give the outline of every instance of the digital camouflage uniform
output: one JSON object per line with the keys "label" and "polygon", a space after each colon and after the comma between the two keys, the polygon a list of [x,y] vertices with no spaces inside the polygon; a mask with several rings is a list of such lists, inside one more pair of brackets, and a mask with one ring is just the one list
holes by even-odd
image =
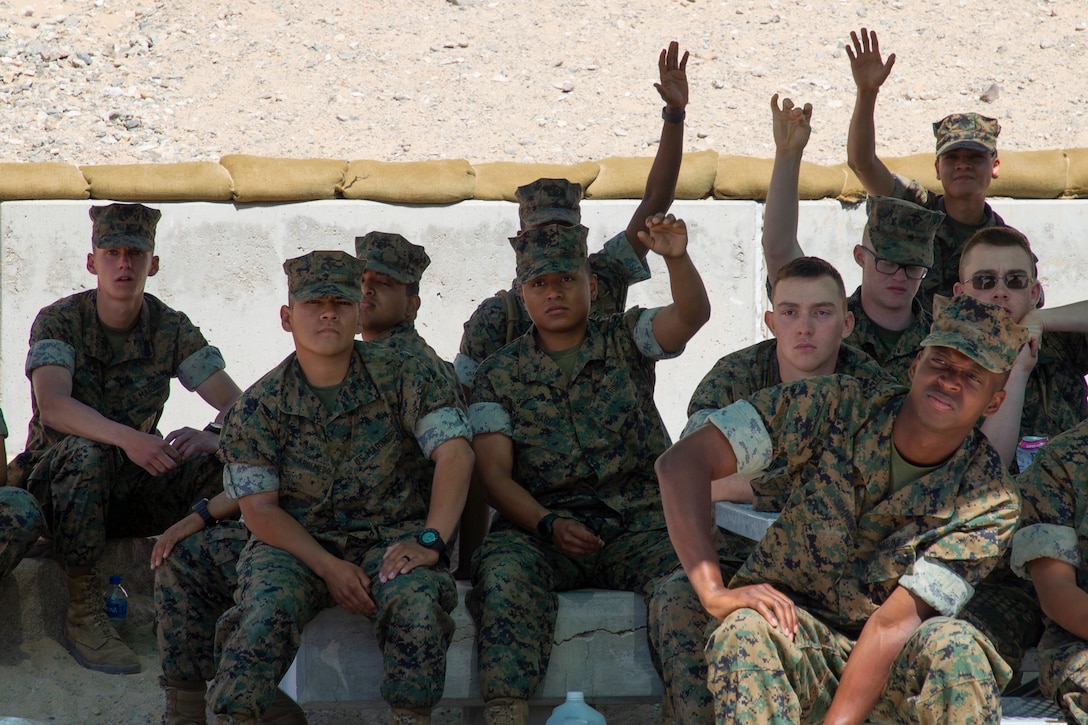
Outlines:
{"label": "digital camouflage uniform", "polygon": [[[984,576],[999,563],[1020,515],[1017,489],[992,447],[976,427],[946,463],[911,480],[891,481],[892,430],[907,392],[839,375],[803,380],[762,391],[712,414],[708,420],[731,442],[741,474],[762,471],[778,457],[786,456],[796,481],[789,502],[729,585],[734,587],[766,582],[790,596],[798,606],[800,628],[792,643],[753,610],[740,609],[726,618],[707,642],[708,677],[719,723],[820,722],[825,715],[856,639],[865,623],[897,587],[903,587],[937,610],[908,640],[893,663],[890,676],[869,719],[878,722],[936,722],[991,723],[1000,719],[1000,690],[1012,674],[987,638],[966,622],[954,619]],[[985,366],[1010,367],[1027,333],[1000,314],[999,308],[962,296],[939,308],[933,331],[923,344],[953,346]]]}
{"label": "digital camouflage uniform", "polygon": [[[480,688],[486,702],[500,698],[529,699],[547,670],[557,608],[556,592],[588,586],[649,593],[654,578],[668,573],[679,564],[667,535],[653,464],[668,445],[668,434],[653,401],[655,361],[668,357],[653,336],[652,321],[658,311],[633,308],[626,313],[591,319],[569,378],[540,347],[534,334],[526,334],[485,361],[477,372],[469,413],[474,434],[502,433],[513,443],[513,479],[553,514],[583,522],[606,542],[603,548],[588,556],[568,557],[552,544],[500,517],[472,559],[473,588],[467,601],[478,627]],[[523,234],[518,251],[518,278],[523,283],[545,274],[578,268],[585,257],[585,230],[565,237],[555,226]]]}
{"label": "digital camouflage uniform", "polygon": [[[11,572],[28,551],[45,531],[45,519],[38,502],[26,491],[15,487],[5,486],[0,488],[0,581]],[[9,432],[1,410],[0,413],[0,438],[7,438]],[[5,466],[7,461],[0,461]]]}
{"label": "digital camouflage uniform", "polygon": [[[1051,440],[1041,449],[1032,465],[1017,478],[1023,502],[1023,525],[1013,538],[1012,567],[1017,574],[1030,580],[1026,565],[1037,558],[1049,558],[1074,566],[1078,588],[1088,592],[1088,419],[1061,436]],[[1043,694],[1063,707],[1073,723],[1088,724],[1088,643],[1049,619],[1045,619],[1045,631],[1038,648],[1039,680]]]}
{"label": "digital camouflage uniform", "polygon": [[[158,534],[182,516],[196,500],[220,490],[220,467],[213,455],[197,454],[157,477],[128,460],[120,448],[72,435],[61,434],[42,425],[36,399],[32,396],[33,413],[26,450],[16,458],[17,468],[29,472],[25,484],[43,506],[51,525],[54,547],[66,565],[89,566],[98,560],[107,537],[146,536]],[[72,295],[42,309],[32,325],[26,368],[28,378],[38,366],[62,366],[72,374],[72,397],[114,421],[146,433],[155,433],[169,393],[171,379],[176,376],[188,390],[194,390],[225,365],[223,358],[183,313],[173,310],[146,292],[139,319],[126,341],[120,358],[115,360],[96,310],[96,289]]]}
{"label": "digital camouflage uniform", "polygon": [[[934,295],[951,295],[953,286],[959,279],[959,261],[964,244],[979,229],[997,226],[1007,226],[1002,218],[987,203],[984,207],[983,219],[976,225],[962,224],[947,216],[937,231],[934,241],[934,260],[930,272],[922,282],[918,296],[924,308],[930,311]],[[966,147],[992,151],[996,150],[996,139],[1000,132],[1000,125],[997,120],[973,113],[951,115],[933,124],[937,156],[955,148]],[[891,196],[909,201],[931,210],[945,212],[944,195],[931,192],[917,181],[894,174],[894,186]]]}
{"label": "digital camouflage uniform", "polygon": [[[225,491],[233,498],[278,490],[280,507],[299,522],[327,551],[361,567],[371,580],[370,593],[378,608],[375,629],[384,657],[382,696],[394,708],[430,708],[441,698],[445,676],[445,656],[454,628],[450,613],[458,600],[453,579],[443,566],[420,568],[382,583],[377,575],[385,549],[395,541],[412,536],[425,527],[432,479],[422,473],[434,449],[450,439],[469,436],[467,422],[452,389],[413,358],[384,347],[357,342],[333,411],[329,412],[306,383],[294,353],[256,383],[236,403],[221,436]],[[258,715],[268,707],[299,646],[301,629],[322,610],[335,604],[323,580],[293,555],[252,537],[239,558],[236,603],[217,623],[218,670],[207,697],[215,713]],[[291,259],[284,265],[290,277],[338,275],[346,265],[355,282],[354,298],[358,300],[361,266],[349,255]]]}
{"label": "digital camouflage uniform", "polygon": [[[590,271],[597,276],[597,296],[592,305],[591,314],[605,316],[625,311],[628,286],[651,278],[648,264],[636,254],[623,231],[608,240],[601,251],[588,256]],[[507,344],[508,315],[503,297],[497,294],[482,301],[465,324],[459,352],[454,362],[459,379],[465,387],[471,389],[477,368],[482,361]],[[554,222],[575,225],[580,222],[579,200],[582,186],[562,180],[541,179],[516,190],[522,229],[527,229],[530,225]],[[521,301],[516,280],[506,292],[517,314],[512,336],[519,337],[530,329],[531,321]]]}
{"label": "digital camouflage uniform", "polygon": [[[900,388],[875,389],[861,381],[836,376],[809,379],[763,391],[708,418],[730,441],[741,460],[740,471],[760,470],[777,456],[788,455],[792,470],[813,473],[809,462],[816,462],[814,475],[797,478],[790,501],[729,586],[768,582],[791,596],[797,604],[802,626],[791,645],[752,610],[741,610],[726,618],[707,644],[710,689],[714,696],[718,722],[819,722],[825,714],[854,642],[865,622],[897,586],[904,586],[939,612],[912,636],[893,664],[892,674],[870,719],[879,722],[934,721],[992,723],[999,719],[999,691],[1010,674],[990,642],[972,627],[954,619],[984,575],[997,564],[1018,520],[1016,489],[991,446],[976,429],[947,464],[894,492],[890,486],[889,465],[892,426],[906,393]],[[980,700],[968,701],[965,691],[988,681],[991,687],[979,687]],[[810,648],[826,652],[823,658],[806,653]]]}
{"label": "digital camouflage uniform", "polygon": [[1069,430],[1088,417],[1088,387],[1085,383],[1085,377],[1088,373],[1088,334],[1055,332],[1043,334],[1037,363],[1028,378],[1021,420],[1020,436],[1039,436],[1054,437]]}
{"label": "digital camouflage uniform", "polygon": [[[946,216],[942,212],[925,209],[918,205],[895,198],[875,196],[867,199],[867,214],[866,233],[873,250],[878,257],[905,266],[919,266],[931,269],[934,263],[934,237]],[[928,305],[923,307],[915,297],[911,304],[912,319],[909,326],[897,334],[894,344],[890,345],[883,339],[877,326],[864,311],[862,301],[862,288],[860,287],[847,300],[847,309],[855,315],[855,325],[845,342],[865,352],[880,364],[903,386],[910,386],[908,370],[917,354],[919,343],[928,334],[932,319]],[[882,275],[874,266],[873,274]]]}
{"label": "digital camouflage uniform", "polygon": [[[673,719],[679,723],[711,722],[713,718],[713,700],[706,686],[706,662],[702,652],[710,619],[681,566],[671,574],[659,580],[648,602],[648,628],[651,641],[662,662],[666,693]],[[772,338],[722,357],[697,386],[688,405],[689,418],[683,436],[699,428],[714,411],[761,390],[781,383],[777,354],[777,340]],[[790,493],[791,478],[786,474],[785,461],[776,461],[764,475],[753,480],[754,508],[763,511],[779,511]],[[839,347],[836,372],[862,378],[885,379],[890,385],[895,383],[878,364],[863,352],[844,344]],[[753,543],[731,533],[715,531],[723,580],[728,582],[751,550]],[[666,629],[661,626],[662,621],[673,623]]]}

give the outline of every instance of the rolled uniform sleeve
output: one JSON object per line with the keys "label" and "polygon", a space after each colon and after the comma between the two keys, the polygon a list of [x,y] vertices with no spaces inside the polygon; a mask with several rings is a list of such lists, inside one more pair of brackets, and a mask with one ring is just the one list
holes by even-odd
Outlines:
{"label": "rolled uniform sleeve", "polygon": [[75,374],[76,351],[74,347],[66,342],[54,339],[43,339],[33,343],[29,350],[25,366],[25,372],[28,378],[34,369],[45,366],[56,366],[63,367],[73,375]]}
{"label": "rolled uniform sleeve", "polygon": [[501,433],[509,437],[513,438],[513,427],[511,416],[501,404],[494,402],[478,402],[469,406],[469,419],[473,435],[492,433]]}
{"label": "rolled uniform sleeve", "polygon": [[1077,534],[1073,527],[1050,524],[1035,524],[1020,529],[1014,534],[1010,564],[1013,572],[1024,579],[1031,579],[1027,569],[1027,564],[1037,559],[1048,558],[1068,563],[1078,570],[1082,564],[1079,552]]}
{"label": "rolled uniform sleeve", "polygon": [[636,254],[626,235],[626,231],[621,231],[606,242],[603,247],[603,254],[621,265],[627,276],[626,284],[635,284],[650,279],[651,275],[649,266],[647,261]]}
{"label": "rolled uniform sleeve", "polygon": [[686,437],[700,428],[706,423],[708,418],[716,411],[712,408],[704,408],[694,412],[689,418],[680,436],[682,438]]}
{"label": "rolled uniform sleeve", "polygon": [[224,468],[224,490],[228,497],[235,500],[252,494],[274,492],[279,490],[280,484],[278,471],[275,467],[240,464],[227,464]]}
{"label": "rolled uniform sleeve", "polygon": [[458,408],[452,407],[443,407],[424,415],[416,424],[414,431],[415,437],[425,457],[430,457],[436,448],[446,441],[459,437],[471,441],[471,432],[466,414]]}
{"label": "rolled uniform sleeve", "polygon": [[707,418],[730,442],[737,460],[737,473],[744,474],[756,473],[764,470],[771,464],[773,457],[773,442],[761,416],[751,404],[742,400],[713,412]]}
{"label": "rolled uniform sleeve", "polygon": [[942,563],[931,561],[923,557],[916,561],[912,572],[901,577],[899,581],[900,585],[920,598],[944,616],[955,617],[974,594],[974,587],[968,582]]}
{"label": "rolled uniform sleeve", "polygon": [[214,374],[226,367],[225,361],[220,351],[215,347],[207,345],[185,358],[179,365],[177,371],[178,379],[187,390],[193,391]]}
{"label": "rolled uniform sleeve", "polygon": [[651,360],[663,360],[676,358],[683,353],[684,347],[672,353],[668,353],[663,350],[653,333],[653,319],[663,308],[644,309],[640,314],[633,331],[634,340],[637,348],[642,355]]}

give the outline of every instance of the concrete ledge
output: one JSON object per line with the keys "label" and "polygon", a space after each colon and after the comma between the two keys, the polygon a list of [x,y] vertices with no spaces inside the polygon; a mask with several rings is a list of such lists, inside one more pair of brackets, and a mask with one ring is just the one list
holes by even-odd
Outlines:
{"label": "concrete ledge", "polygon": [[[581,690],[592,703],[659,702],[664,688],[653,667],[646,638],[646,607],[640,594],[590,589],[560,593],[555,638],[549,670],[532,704],[550,706],[564,701],[567,690]],[[341,706],[356,707],[365,702],[381,703],[379,689],[382,673],[382,661],[370,619],[350,615],[338,607],[326,610],[305,628],[299,653],[293,666],[293,683],[297,700],[305,707],[326,708]],[[458,582],[459,603],[453,614],[457,628],[447,658],[447,676],[442,706],[469,706],[482,704],[477,673],[476,628],[463,602],[470,585]],[[292,683],[290,674],[285,683],[289,689]]]}
{"label": "concrete ledge", "polygon": [[777,519],[777,514],[773,513],[755,511],[750,504],[739,504],[728,502],[716,502],[714,511],[716,525],[721,528],[755,541],[760,541],[768,528]]}

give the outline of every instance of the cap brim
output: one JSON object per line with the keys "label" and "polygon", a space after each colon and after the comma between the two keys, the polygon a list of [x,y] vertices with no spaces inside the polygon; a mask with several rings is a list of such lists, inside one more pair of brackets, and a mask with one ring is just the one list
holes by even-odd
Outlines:
{"label": "cap brim", "polygon": [[128,235],[107,235],[94,238],[93,243],[96,248],[104,249],[123,248],[136,249],[144,251],[154,251],[154,242],[145,237]]}
{"label": "cap brim", "polygon": [[290,296],[294,300],[302,302],[325,297],[343,298],[356,302],[362,301],[361,288],[335,283],[324,282],[320,283],[304,286],[290,292]]}
{"label": "cap brim", "polygon": [[969,344],[970,340],[964,338],[962,334],[945,331],[938,331],[930,334],[920,343],[920,347],[938,346],[953,349],[965,355],[988,371],[996,373],[1005,373],[1012,367],[1004,367],[991,356],[986,355],[980,352],[981,343],[974,345]]}
{"label": "cap brim", "polygon": [[939,149],[936,155],[939,157],[951,151],[959,149],[966,149],[993,153],[997,149],[980,141],[974,140],[959,140],[947,144]]}
{"label": "cap brim", "polygon": [[580,225],[580,213],[570,209],[558,208],[552,208],[540,209],[520,215],[520,219],[523,227],[533,226],[538,227],[553,224],[562,224],[572,226]]}
{"label": "cap brim", "polygon": [[523,270],[518,270],[518,281],[523,285],[532,279],[551,274],[565,274],[578,271],[586,262],[586,258],[568,257],[558,257],[543,260]]}
{"label": "cap brim", "polygon": [[370,270],[386,276],[402,284],[409,284],[420,281],[403,271],[376,260],[365,260],[364,270]]}

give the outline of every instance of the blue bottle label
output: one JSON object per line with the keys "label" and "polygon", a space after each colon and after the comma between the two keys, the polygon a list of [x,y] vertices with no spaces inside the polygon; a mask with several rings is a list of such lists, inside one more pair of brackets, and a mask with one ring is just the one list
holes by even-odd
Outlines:
{"label": "blue bottle label", "polygon": [[110,597],[106,599],[106,614],[109,619],[125,619],[127,616],[127,600],[119,597]]}

